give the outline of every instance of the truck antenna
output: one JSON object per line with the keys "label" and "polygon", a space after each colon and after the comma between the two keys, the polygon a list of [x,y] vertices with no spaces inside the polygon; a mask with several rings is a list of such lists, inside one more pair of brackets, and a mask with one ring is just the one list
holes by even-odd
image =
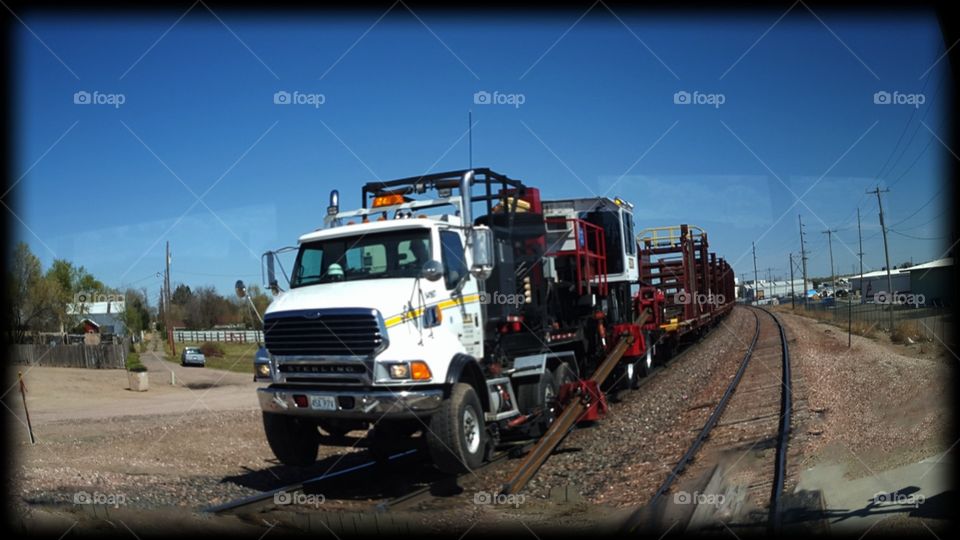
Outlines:
{"label": "truck antenna", "polygon": [[468,109],[468,138],[469,160],[469,164],[468,168],[472,169],[472,123],[472,111]]}

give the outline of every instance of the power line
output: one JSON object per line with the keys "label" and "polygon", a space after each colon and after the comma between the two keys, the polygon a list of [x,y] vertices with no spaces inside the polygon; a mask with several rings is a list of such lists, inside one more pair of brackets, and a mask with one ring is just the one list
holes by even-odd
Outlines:
{"label": "power line", "polygon": [[888,231],[908,238],[920,240],[943,240],[948,239],[945,237],[919,237],[911,235],[906,234],[892,229],[888,229]]}
{"label": "power line", "polygon": [[912,213],[910,215],[894,224],[890,227],[894,227],[907,221],[917,214],[935,200],[936,200],[938,196],[943,190],[945,186],[942,186],[931,198]]}
{"label": "power line", "polygon": [[944,209],[938,214],[926,222],[922,224],[909,227],[901,230],[912,230],[920,228],[925,226],[942,217],[946,213],[948,209]]}
{"label": "power line", "polygon": [[[877,178],[881,178],[884,172],[894,155],[900,147],[900,144],[907,132],[909,127],[917,113],[919,108],[915,107],[912,111],[900,134],[894,148],[878,172],[875,176]],[[923,94],[929,82],[932,77],[926,78],[919,93]],[[907,145],[905,149],[912,143],[913,137]],[[941,82],[944,80],[941,76]],[[924,119],[928,109],[925,112]],[[914,135],[915,137],[916,132],[915,130]]]}
{"label": "power line", "polygon": [[[905,154],[907,150],[912,144],[922,125],[922,121],[926,119],[932,107],[927,106],[922,118],[921,123],[917,124],[912,135],[911,136],[910,141],[903,149],[897,157],[897,158],[886,174],[890,174]],[[944,74],[941,78],[941,80],[933,97],[930,101],[931,103],[938,97],[940,90],[943,86],[946,78]],[[911,116],[917,112],[918,108],[915,108]],[[890,183],[887,187],[891,187]]]}

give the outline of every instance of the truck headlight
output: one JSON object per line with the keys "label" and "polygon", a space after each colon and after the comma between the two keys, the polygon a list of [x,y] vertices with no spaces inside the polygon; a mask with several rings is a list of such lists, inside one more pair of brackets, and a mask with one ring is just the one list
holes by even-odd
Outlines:
{"label": "truck headlight", "polygon": [[389,365],[389,371],[391,379],[408,379],[410,370],[408,364],[404,363],[397,363]]}
{"label": "truck headlight", "polygon": [[256,367],[256,373],[258,377],[269,378],[270,376],[270,368],[269,364],[258,364]]}
{"label": "truck headlight", "polygon": [[389,375],[391,379],[404,380],[413,380],[422,381],[432,379],[432,374],[426,362],[417,360],[419,361],[393,363],[388,366]]}

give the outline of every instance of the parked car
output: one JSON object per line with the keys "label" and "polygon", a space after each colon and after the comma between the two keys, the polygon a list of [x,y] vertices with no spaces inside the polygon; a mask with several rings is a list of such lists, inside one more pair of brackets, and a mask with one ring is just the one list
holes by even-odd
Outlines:
{"label": "parked car", "polygon": [[205,367],[205,357],[198,347],[185,347],[181,354],[181,366],[198,365],[201,367]]}

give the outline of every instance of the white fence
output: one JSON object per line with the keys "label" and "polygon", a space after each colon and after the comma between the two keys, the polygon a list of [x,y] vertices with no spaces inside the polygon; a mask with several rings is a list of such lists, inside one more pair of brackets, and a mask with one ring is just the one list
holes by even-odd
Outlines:
{"label": "white fence", "polygon": [[258,330],[198,330],[194,331],[188,330],[173,330],[173,337],[175,342],[224,342],[247,343],[263,343],[263,332]]}

